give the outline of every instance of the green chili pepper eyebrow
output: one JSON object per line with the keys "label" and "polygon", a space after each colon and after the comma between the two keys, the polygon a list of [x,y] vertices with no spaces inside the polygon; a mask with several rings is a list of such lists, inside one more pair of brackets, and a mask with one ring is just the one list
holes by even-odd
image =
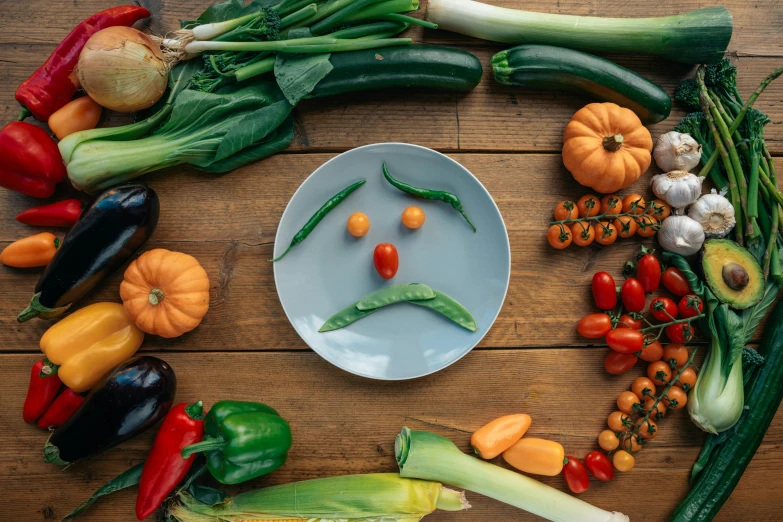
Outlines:
{"label": "green chili pepper eyebrow", "polygon": [[450,204],[454,209],[460,213],[475,232],[478,230],[468,217],[463,208],[460,200],[455,194],[444,191],[420,188],[408,184],[393,178],[389,172],[385,162],[383,164],[383,172],[384,176],[389,183],[396,188],[404,192],[420,198],[428,200],[441,201]]}
{"label": "green chili pepper eyebrow", "polygon": [[292,248],[305,240],[309,235],[324,218],[324,217],[346,199],[350,194],[366,183],[366,180],[361,180],[344,189],[336,194],[331,198],[318,210],[314,214],[308,221],[294,236],[288,248],[279,256],[269,261],[276,262],[283,258]]}

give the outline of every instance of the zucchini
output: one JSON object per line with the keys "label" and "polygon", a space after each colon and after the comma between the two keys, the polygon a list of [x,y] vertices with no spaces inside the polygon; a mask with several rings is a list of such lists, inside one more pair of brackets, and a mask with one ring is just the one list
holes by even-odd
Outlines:
{"label": "zucchini", "polygon": [[775,306],[768,319],[765,333],[759,352],[766,360],[745,390],[745,398],[746,410],[734,428],[734,433],[721,445],[714,449],[707,464],[700,472],[692,489],[673,515],[672,522],[706,522],[712,520],[734,489],[761,443],[783,397],[783,300]]}
{"label": "zucchini", "polygon": [[576,50],[543,45],[522,45],[496,54],[491,60],[494,76],[499,83],[545,90],[563,90],[587,93],[598,99],[615,103],[635,112],[644,124],[656,123],[664,120],[669,116],[672,106],[671,98],[661,87],[631,71],[608,60]]}
{"label": "zucchini", "polygon": [[432,46],[411,45],[389,48],[333,53],[330,58],[333,69],[324,79],[319,82],[311,94],[312,97],[324,97],[351,92],[392,88],[425,88],[455,91],[470,91],[478,84],[482,77],[483,71],[480,61],[471,53],[457,49]]}

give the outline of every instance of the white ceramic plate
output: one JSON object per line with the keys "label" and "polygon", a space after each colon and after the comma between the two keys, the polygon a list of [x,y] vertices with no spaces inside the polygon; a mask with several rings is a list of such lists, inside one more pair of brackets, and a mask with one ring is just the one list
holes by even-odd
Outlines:
{"label": "white ceramic plate", "polygon": [[[510,275],[510,250],[507,232],[500,212],[486,189],[469,171],[447,156],[420,146],[398,143],[367,145],[339,155],[318,168],[296,191],[282,217],[275,241],[275,256],[283,253],[294,235],[329,198],[354,182],[365,179],[367,183],[351,195],[318,225],[311,235],[274,266],[276,286],[284,311],[301,338],[324,359],[349,372],[369,378],[395,380],[421,377],[445,368],[467,354],[488,333],[504,302]],[[471,312],[478,325],[476,333],[465,330],[433,311],[404,303],[389,306],[340,330],[319,334],[318,329],[336,312],[385,286],[412,282],[423,283],[456,299]],[[381,174],[384,161],[394,177],[418,187],[449,191],[457,195],[479,232],[474,233],[462,216],[446,203],[417,199],[391,186]],[[399,272],[388,282],[378,275],[373,264],[373,248],[380,243],[394,243],[400,258]],[[355,238],[346,231],[347,217],[360,210],[369,216],[371,229],[363,238]],[[419,230],[409,230],[400,222],[403,210],[413,204],[425,210],[426,222]]]}

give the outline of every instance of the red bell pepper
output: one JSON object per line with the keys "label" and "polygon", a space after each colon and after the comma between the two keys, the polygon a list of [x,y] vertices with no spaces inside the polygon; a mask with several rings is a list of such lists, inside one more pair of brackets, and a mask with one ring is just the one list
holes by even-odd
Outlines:
{"label": "red bell pepper", "polygon": [[70,199],[28,209],[17,215],[16,220],[27,225],[39,226],[62,227],[72,227],[79,218],[83,209],[83,205],[81,201],[77,199]]}
{"label": "red bell pepper", "polygon": [[138,520],[144,520],[157,509],[168,495],[186,475],[192,465],[196,455],[183,459],[180,453],[185,447],[202,441],[204,433],[204,415],[202,401],[192,404],[180,403],[172,408],[164,420],[157,434],[151,450],[144,464],[142,472],[136,506],[136,515]]}
{"label": "red bell pepper", "polygon": [[66,387],[64,391],[56,397],[38,422],[38,427],[42,429],[50,429],[59,427],[64,424],[81,405],[85,400],[84,396],[73,391]]}
{"label": "red bell pepper", "polygon": [[24,108],[20,120],[25,119],[29,110],[39,121],[46,122],[51,115],[69,102],[80,86],[75,71],[81,51],[89,38],[97,32],[105,28],[115,26],[131,26],[136,22],[151,15],[147,9],[138,6],[126,5],[108,9],[92,15],[74,28],[58,46],[43,65],[18,87],[15,98]]}
{"label": "red bell pepper", "polygon": [[49,198],[54,192],[56,184],[64,180],[67,174],[58,148],[54,141],[43,129],[25,122],[11,122],[0,131],[0,187],[15,191],[38,198]]}
{"label": "red bell pepper", "polygon": [[60,379],[57,375],[57,367],[45,358],[36,362],[32,367],[29,385],[23,408],[23,418],[26,423],[34,423],[37,419],[43,415],[56,396],[62,384]]}

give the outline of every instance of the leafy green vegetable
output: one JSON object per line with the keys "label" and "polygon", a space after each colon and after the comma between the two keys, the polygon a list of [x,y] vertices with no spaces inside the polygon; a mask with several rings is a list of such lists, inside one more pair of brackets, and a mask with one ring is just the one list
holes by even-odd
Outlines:
{"label": "leafy green vegetable", "polygon": [[744,343],[746,344],[751,342],[754,332],[763,318],[767,313],[774,303],[778,295],[780,288],[775,282],[768,282],[765,288],[763,296],[760,302],[756,305],[742,312],[743,331]]}
{"label": "leafy green vegetable", "polygon": [[245,7],[243,0],[226,0],[209,6],[196,20],[187,20],[182,22],[181,28],[191,28],[198,25],[228,21],[260,10],[264,8],[272,7],[280,3],[280,0],[254,0]]}
{"label": "leafy green vegetable", "polygon": [[281,53],[277,55],[275,66],[275,77],[278,84],[289,103],[294,105],[311,93],[319,82],[334,69],[329,59],[332,53],[295,55],[286,55]]}

